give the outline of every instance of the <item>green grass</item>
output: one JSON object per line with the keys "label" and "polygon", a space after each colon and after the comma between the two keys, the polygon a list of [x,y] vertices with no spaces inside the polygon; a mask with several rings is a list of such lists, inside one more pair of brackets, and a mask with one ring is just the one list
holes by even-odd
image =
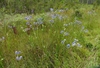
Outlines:
{"label": "green grass", "polygon": [[[100,60],[99,56],[99,43],[100,37],[99,33],[100,33],[99,29],[100,27],[99,22],[100,22],[99,18],[100,18],[99,8],[93,11],[91,7],[91,10],[88,5],[84,6],[80,6],[80,8],[76,11],[79,11],[79,14],[72,8],[68,10],[64,10],[60,12],[58,11],[43,13],[36,15],[28,15],[32,17],[28,20],[25,19],[26,15],[27,16],[26,14],[22,14],[10,15],[4,14],[4,16],[0,21],[0,68],[90,68],[98,66]],[[18,56],[22,56],[22,59],[18,61],[16,58]],[[21,53],[17,55],[16,56],[15,51],[21,51]],[[4,36],[4,40],[3,38]],[[73,46],[72,44],[73,42]]]}

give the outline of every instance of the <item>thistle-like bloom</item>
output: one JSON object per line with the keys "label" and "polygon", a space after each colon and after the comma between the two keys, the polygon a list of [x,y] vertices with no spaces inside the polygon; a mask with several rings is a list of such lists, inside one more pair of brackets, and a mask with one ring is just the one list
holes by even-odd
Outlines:
{"label": "thistle-like bloom", "polygon": [[72,41],[72,46],[75,46],[76,44],[75,40],[73,43]]}
{"label": "thistle-like bloom", "polygon": [[69,48],[70,48],[70,44],[67,44],[66,47]]}
{"label": "thistle-like bloom", "polygon": [[25,17],[26,20],[30,20],[32,17],[33,16],[29,16]]}
{"label": "thistle-like bloom", "polygon": [[22,59],[22,56],[16,56],[16,60],[19,61]]}
{"label": "thistle-like bloom", "polygon": [[22,51],[15,51],[15,55],[19,55],[21,52]]}

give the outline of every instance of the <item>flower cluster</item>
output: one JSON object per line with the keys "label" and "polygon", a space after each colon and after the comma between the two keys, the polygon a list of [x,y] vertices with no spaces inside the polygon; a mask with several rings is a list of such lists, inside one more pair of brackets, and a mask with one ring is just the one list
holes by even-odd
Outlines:
{"label": "flower cluster", "polygon": [[27,20],[26,24],[27,28],[26,28],[22,31],[27,32],[28,36],[29,35],[32,29],[32,24],[31,26],[30,20],[32,17],[33,16],[28,16],[24,18]]}
{"label": "flower cluster", "polygon": [[80,45],[80,42],[79,44],[78,39],[74,39],[73,43],[72,41],[72,46],[82,47],[82,45]]}
{"label": "flower cluster", "polygon": [[75,20],[74,24],[82,25],[82,22],[78,20]]}
{"label": "flower cluster", "polygon": [[22,58],[22,56],[18,56],[21,54],[21,51],[15,51],[16,59],[18,61],[20,61]]}
{"label": "flower cluster", "polygon": [[65,44],[67,48],[74,47],[74,46],[81,47],[83,46],[78,42],[78,39],[74,39],[74,40],[71,44],[67,43],[69,44],[66,44],[66,39],[65,39],[61,41],[62,42],[60,43],[64,45]]}
{"label": "flower cluster", "polygon": [[33,16],[29,16],[25,17],[26,20],[30,20],[32,17]]}
{"label": "flower cluster", "polygon": [[43,18],[37,18],[37,21],[32,24],[36,25],[42,25],[43,23]]}
{"label": "flower cluster", "polygon": [[87,29],[83,26],[81,28],[81,30],[82,32],[87,33],[90,31]]}
{"label": "flower cluster", "polygon": [[62,30],[59,32],[64,35],[62,36],[66,36],[70,35],[70,33],[66,31]]}
{"label": "flower cluster", "polygon": [[86,12],[90,15],[97,15],[95,11],[96,10],[93,10]]}
{"label": "flower cluster", "polygon": [[77,46],[78,47],[82,47],[82,46],[78,41],[77,39],[73,39],[75,40],[71,43],[73,44],[67,44],[66,46],[67,48]]}

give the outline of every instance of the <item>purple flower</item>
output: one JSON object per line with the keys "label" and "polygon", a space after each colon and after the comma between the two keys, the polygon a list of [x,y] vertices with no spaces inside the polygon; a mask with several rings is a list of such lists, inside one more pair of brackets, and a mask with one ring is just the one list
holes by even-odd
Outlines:
{"label": "purple flower", "polygon": [[75,46],[76,44],[75,40],[73,43],[72,41],[72,46]]}
{"label": "purple flower", "polygon": [[30,20],[32,17],[33,16],[29,16],[25,17],[26,20]]}
{"label": "purple flower", "polygon": [[78,48],[79,47],[81,47],[83,46],[79,44],[81,43],[77,43]]}
{"label": "purple flower", "polygon": [[22,59],[22,56],[16,56],[16,60],[19,61]]}
{"label": "purple flower", "polygon": [[19,55],[21,52],[22,51],[15,51],[15,55]]}
{"label": "purple flower", "polygon": [[67,44],[66,47],[69,48],[70,48],[70,44]]}

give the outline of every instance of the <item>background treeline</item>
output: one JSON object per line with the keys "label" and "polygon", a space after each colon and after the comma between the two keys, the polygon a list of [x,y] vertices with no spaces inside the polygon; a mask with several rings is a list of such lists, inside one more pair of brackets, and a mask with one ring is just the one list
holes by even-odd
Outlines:
{"label": "background treeline", "polygon": [[0,0],[0,8],[1,10],[0,11],[8,13],[27,13],[25,12],[30,13],[40,13],[46,11],[46,12],[49,11],[50,8],[58,9],[59,8],[63,8],[70,7],[68,8],[75,6],[75,4],[81,3],[86,4],[92,4],[99,5],[100,1],[100,0]]}

